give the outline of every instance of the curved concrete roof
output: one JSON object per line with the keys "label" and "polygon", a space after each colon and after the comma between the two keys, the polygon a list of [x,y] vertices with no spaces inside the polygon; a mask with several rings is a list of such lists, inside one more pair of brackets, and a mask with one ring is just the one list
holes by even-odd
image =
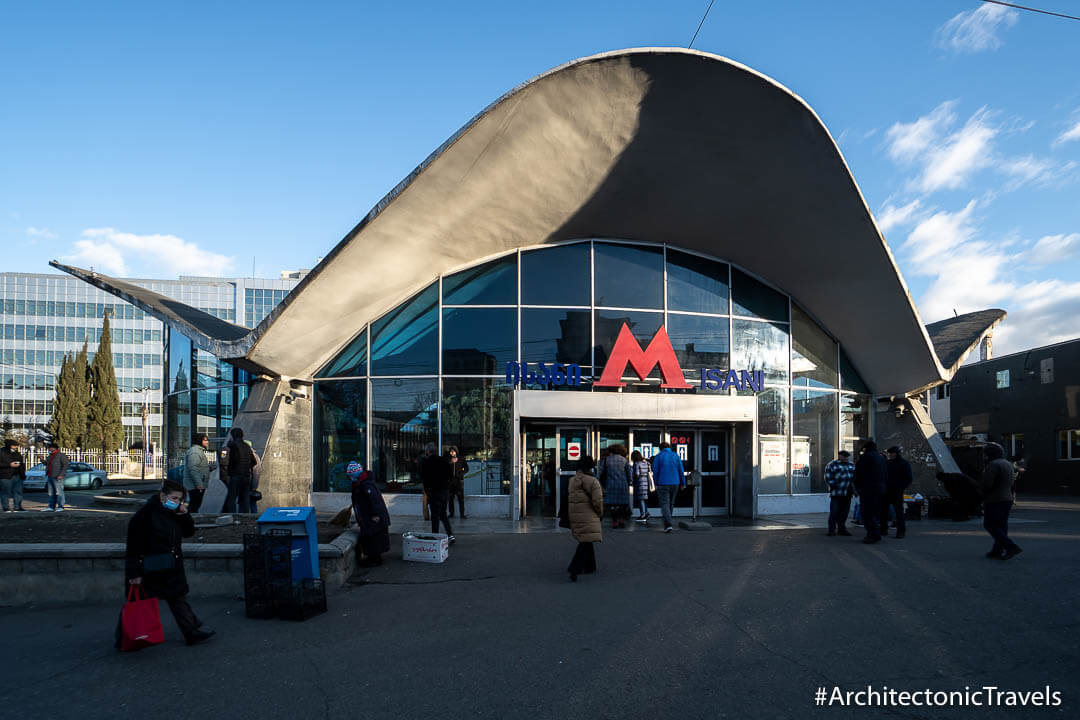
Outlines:
{"label": "curved concrete roof", "polygon": [[725,258],[763,277],[798,299],[845,347],[855,367],[877,393],[903,392],[940,381],[945,376],[893,259],[833,139],[810,107],[799,97],[767,77],[719,56],[682,49],[657,48],[617,51],[570,62],[515,88],[480,113],[380,202],[266,320],[247,356],[255,363],[290,376],[307,377],[331,357],[357,328],[389,309],[441,273],[484,257],[521,247],[589,237],[663,241]]}
{"label": "curved concrete roof", "polygon": [[810,107],[798,96],[762,74],[719,56],[674,47],[615,51],[577,60],[528,81],[491,104],[439,148],[371,210],[250,336],[233,342],[235,354],[283,376],[307,378],[339,350],[354,332],[445,272],[511,249],[590,237],[666,242],[732,261],[790,293],[843,344],[855,367],[876,393],[900,393],[931,385],[946,377],[891,254],[832,137]]}

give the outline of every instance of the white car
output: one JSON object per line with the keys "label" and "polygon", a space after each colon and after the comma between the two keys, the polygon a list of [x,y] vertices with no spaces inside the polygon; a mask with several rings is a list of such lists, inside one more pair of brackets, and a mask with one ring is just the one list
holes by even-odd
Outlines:
{"label": "white car", "polygon": [[[97,469],[87,463],[77,462],[70,462],[64,481],[64,490],[83,488],[98,489],[107,483],[107,471]],[[46,490],[46,467],[44,463],[39,463],[27,471],[23,486],[25,490]]]}

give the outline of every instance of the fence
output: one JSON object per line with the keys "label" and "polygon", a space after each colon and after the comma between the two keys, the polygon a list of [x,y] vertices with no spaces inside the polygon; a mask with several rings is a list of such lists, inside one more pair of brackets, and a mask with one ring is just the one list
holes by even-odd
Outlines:
{"label": "fence", "polygon": [[[140,477],[142,473],[143,454],[142,450],[118,451],[104,453],[95,449],[77,449],[61,449],[71,462],[87,463],[97,469],[105,470],[110,476]],[[165,461],[163,452],[153,452],[146,455],[145,478],[162,478]],[[48,455],[47,448],[32,446],[24,454],[28,468],[46,460]]]}

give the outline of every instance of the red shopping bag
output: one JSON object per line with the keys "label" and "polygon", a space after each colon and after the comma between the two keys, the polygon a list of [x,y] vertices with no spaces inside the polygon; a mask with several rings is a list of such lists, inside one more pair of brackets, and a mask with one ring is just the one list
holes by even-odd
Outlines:
{"label": "red shopping bag", "polygon": [[146,598],[140,585],[129,585],[127,600],[122,609],[122,622],[121,651],[135,651],[156,644],[162,643],[164,639],[158,601],[156,598]]}

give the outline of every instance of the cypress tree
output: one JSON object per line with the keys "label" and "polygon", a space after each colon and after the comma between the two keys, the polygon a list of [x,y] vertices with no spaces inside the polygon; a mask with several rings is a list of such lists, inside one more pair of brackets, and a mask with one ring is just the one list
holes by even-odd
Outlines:
{"label": "cypress tree", "polygon": [[88,447],[99,448],[106,454],[121,448],[124,437],[120,403],[111,350],[111,334],[108,313],[104,320],[98,347],[90,368],[92,392],[88,413]]}
{"label": "cypress tree", "polygon": [[57,376],[55,386],[55,397],[53,405],[53,412],[47,425],[46,429],[56,443],[64,447],[71,447],[71,415],[70,411],[72,398],[72,361],[69,355],[65,355],[62,361],[61,369]]}
{"label": "cypress tree", "polygon": [[77,399],[73,418],[74,425],[77,430],[77,447],[89,447],[88,416],[92,393],[91,375],[88,359],[88,350],[87,343],[85,342],[75,358],[73,364],[73,380],[74,394]]}

